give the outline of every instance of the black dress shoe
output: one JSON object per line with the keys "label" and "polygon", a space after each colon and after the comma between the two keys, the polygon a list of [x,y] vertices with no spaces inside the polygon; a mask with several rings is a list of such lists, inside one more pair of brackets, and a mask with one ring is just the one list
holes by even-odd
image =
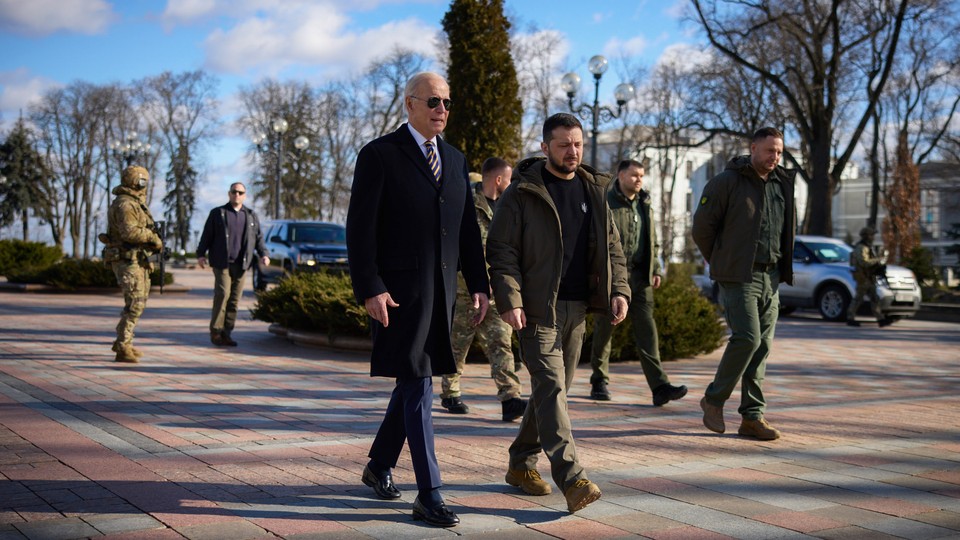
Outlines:
{"label": "black dress shoe", "polygon": [[679,386],[675,386],[668,384],[663,384],[655,389],[653,393],[653,404],[658,407],[664,405],[670,401],[681,399],[683,397],[687,394],[687,387],[683,385]]}
{"label": "black dress shoe", "polygon": [[392,476],[389,472],[379,477],[376,475],[366,465],[362,475],[362,482],[366,485],[373,488],[378,497],[382,499],[396,499],[401,497],[401,493],[393,483]]}
{"label": "black dress shoe", "polygon": [[226,346],[230,346],[234,347],[238,345],[238,343],[231,338],[228,334],[222,332],[221,337],[222,345]]}
{"label": "black dress shoe", "polygon": [[461,397],[457,396],[458,397],[442,398],[441,404],[450,414],[467,414],[469,410],[468,406],[462,402]]}
{"label": "black dress shoe", "polygon": [[602,382],[592,384],[592,387],[590,397],[592,400],[603,401],[611,401],[611,396],[607,388],[606,383]]}
{"label": "black dress shoe", "polygon": [[421,520],[431,525],[441,527],[450,527],[455,526],[460,523],[459,517],[453,512],[446,508],[445,504],[441,503],[437,506],[430,508],[421,503],[418,496],[414,502],[412,515],[415,520]]}

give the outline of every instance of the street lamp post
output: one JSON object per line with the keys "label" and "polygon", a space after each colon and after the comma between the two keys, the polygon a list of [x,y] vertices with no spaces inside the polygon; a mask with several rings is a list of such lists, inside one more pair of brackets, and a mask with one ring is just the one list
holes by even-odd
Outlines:
{"label": "street lamp post", "polygon": [[138,137],[137,133],[134,131],[129,133],[124,142],[116,141],[111,144],[110,148],[114,156],[124,164],[124,168],[131,166],[138,160],[147,156],[151,148],[151,144],[148,143],[144,144]]}
{"label": "street lamp post", "polygon": [[634,97],[635,93],[634,87],[628,83],[621,83],[615,89],[615,97],[618,109],[614,111],[608,107],[599,105],[599,86],[601,78],[608,68],[608,61],[603,55],[595,55],[589,60],[588,69],[593,75],[594,79],[595,92],[592,106],[585,103],[576,106],[573,99],[580,87],[581,79],[576,73],[571,72],[566,74],[561,81],[561,87],[567,93],[569,110],[585,119],[590,118],[592,122],[591,159],[591,164],[595,169],[597,166],[597,143],[599,132],[598,127],[601,121],[609,121],[620,117],[627,102]]}
{"label": "street lamp post", "polygon": [[[280,219],[280,198],[283,161],[286,154],[284,150],[284,136],[289,127],[288,122],[280,117],[271,121],[272,132],[276,140],[276,150],[272,149],[273,144],[269,144],[269,136],[263,132],[255,136],[253,142],[261,153],[274,155],[275,161],[274,200],[274,219]],[[298,153],[309,145],[309,139],[301,134],[294,139],[293,144]],[[290,154],[291,159],[295,158]]]}

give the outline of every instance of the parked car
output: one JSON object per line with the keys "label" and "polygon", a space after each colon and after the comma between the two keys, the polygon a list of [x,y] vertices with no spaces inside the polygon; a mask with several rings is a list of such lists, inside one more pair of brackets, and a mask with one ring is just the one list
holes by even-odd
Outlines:
{"label": "parked car", "polygon": [[253,282],[255,290],[264,290],[269,283],[275,283],[284,276],[300,269],[311,269],[326,268],[347,269],[347,252],[344,225],[317,221],[280,220],[265,224],[265,241],[271,264],[265,266],[260,262],[253,266]]}
{"label": "parked car", "polygon": [[[795,242],[793,263],[794,285],[780,284],[781,311],[787,313],[797,308],[816,308],[824,319],[831,321],[845,321],[848,308],[857,288],[849,262],[852,247],[837,239],[819,236],[798,235]],[[887,264],[886,276],[877,278],[876,286],[882,312],[889,318],[896,319],[914,316],[920,307],[921,291],[916,278],[912,271],[904,267]]]}

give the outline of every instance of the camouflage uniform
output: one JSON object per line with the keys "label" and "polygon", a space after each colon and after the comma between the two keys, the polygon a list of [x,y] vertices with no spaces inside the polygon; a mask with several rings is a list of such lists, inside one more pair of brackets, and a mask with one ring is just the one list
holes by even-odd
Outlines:
{"label": "camouflage uniform", "polygon": [[868,297],[871,303],[872,311],[878,322],[885,322],[886,319],[881,310],[879,297],[876,288],[876,276],[882,272],[885,264],[885,257],[872,246],[872,240],[875,233],[872,229],[866,228],[860,231],[861,239],[855,246],[850,256],[850,262],[857,287],[848,309],[847,322],[855,324],[856,314],[863,301],[864,296]]}
{"label": "camouflage uniform", "polygon": [[150,285],[149,275],[153,268],[149,258],[150,254],[160,250],[162,246],[161,240],[154,229],[154,221],[145,203],[145,186],[149,177],[147,171],[141,167],[134,166],[123,170],[121,185],[114,188],[113,192],[116,196],[108,211],[108,230],[104,252],[104,263],[110,265],[124,294],[124,305],[119,323],[116,328],[117,336],[112,348],[117,353],[116,362],[137,362],[141,355],[132,345],[135,327],[145,307],[149,293]]}
{"label": "camouflage uniform", "polygon": [[[465,283],[461,274],[458,279],[458,288],[455,314],[452,326],[451,338],[457,369],[456,373],[443,375],[441,383],[441,399],[461,396],[460,379],[469,349],[475,337],[488,360],[491,367],[491,375],[498,389],[497,399],[502,402],[521,396],[521,383],[514,369],[514,358],[511,346],[512,329],[497,316],[496,308],[492,299],[487,315],[479,325],[474,327],[471,320],[476,313]],[[493,213],[482,190],[482,184],[476,182],[474,197],[477,219],[481,234],[481,239],[484,247]]]}

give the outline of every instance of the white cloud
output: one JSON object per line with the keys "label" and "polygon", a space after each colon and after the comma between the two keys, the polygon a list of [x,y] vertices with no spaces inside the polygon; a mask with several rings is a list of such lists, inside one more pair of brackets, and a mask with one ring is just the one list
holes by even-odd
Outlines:
{"label": "white cloud", "polygon": [[26,115],[31,104],[38,101],[46,90],[63,85],[53,80],[31,74],[25,67],[12,71],[0,72],[0,111],[6,124],[10,124],[18,118],[21,110]]}
{"label": "white cloud", "polygon": [[170,30],[174,25],[183,24],[188,24],[216,14],[217,8],[217,0],[169,0],[165,9],[161,16],[165,29]]}
{"label": "white cloud", "polygon": [[71,32],[91,35],[101,33],[118,17],[113,11],[111,5],[104,0],[0,0],[0,30],[30,36],[41,36],[60,31]]}
{"label": "white cloud", "polygon": [[310,2],[287,2],[268,10],[261,10],[242,18],[231,28],[217,28],[205,40],[206,65],[214,70],[234,74],[276,74],[293,65],[315,66],[332,75],[346,73],[366,66],[372,59],[386,55],[398,44],[428,56],[436,54],[434,40],[423,37],[436,35],[438,29],[414,18],[388,22],[379,27],[356,32],[350,29],[352,21],[347,15],[332,4]]}
{"label": "white cloud", "polygon": [[610,39],[604,46],[604,54],[612,58],[623,57],[641,57],[650,44],[647,39],[639,35],[625,40],[617,38]]}
{"label": "white cloud", "polygon": [[714,61],[711,52],[693,44],[685,43],[677,43],[666,47],[657,61],[657,65],[664,64],[673,64],[684,67],[688,70],[692,70],[699,65],[704,65]]}

